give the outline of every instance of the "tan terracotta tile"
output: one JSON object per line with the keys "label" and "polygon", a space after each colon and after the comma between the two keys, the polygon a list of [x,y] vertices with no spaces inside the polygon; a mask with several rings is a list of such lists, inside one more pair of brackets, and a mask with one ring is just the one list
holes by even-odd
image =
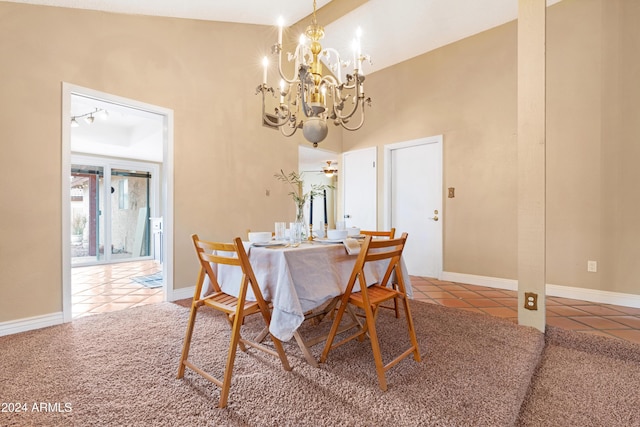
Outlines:
{"label": "tan terracotta tile", "polygon": [[476,307],[482,308],[487,307],[501,307],[503,306],[499,303],[490,299],[486,298],[473,298],[475,299],[470,299],[466,300],[468,303]]}
{"label": "tan terracotta tile", "polygon": [[629,315],[636,316],[640,316],[640,308],[632,307],[619,306],[607,304],[601,304],[605,307],[608,307]]}
{"label": "tan terracotta tile", "polygon": [[558,317],[548,317],[545,324],[557,327],[570,330],[589,330],[593,329],[585,324],[577,322],[569,318],[560,316]]}
{"label": "tan terracotta tile", "polygon": [[499,298],[504,297],[504,293],[502,291],[496,290],[483,290],[477,292],[486,298]]}
{"label": "tan terracotta tile", "polygon": [[434,299],[434,302],[435,301],[441,305],[449,307],[472,307],[470,304],[462,300],[454,298],[446,298],[442,299]]}
{"label": "tan terracotta tile", "polygon": [[471,298],[481,298],[483,297],[480,293],[469,290],[459,291],[461,290],[453,290],[449,291],[452,295],[458,298],[464,299]]}
{"label": "tan terracotta tile", "polygon": [[443,285],[439,285],[442,290],[450,291],[451,290],[457,290],[462,291],[467,290],[464,286],[457,284],[441,284]]}
{"label": "tan terracotta tile", "polygon": [[602,317],[596,316],[582,316],[578,317],[570,317],[574,320],[586,324],[591,327],[595,329],[628,329],[628,326]]}
{"label": "tan terracotta tile", "polygon": [[624,330],[607,330],[608,333],[616,337],[632,342],[640,344],[640,330],[634,329],[628,329]]}
{"label": "tan terracotta tile", "polygon": [[632,316],[604,316],[605,319],[611,320],[625,325],[631,328],[640,330],[640,317]]}
{"label": "tan terracotta tile", "polygon": [[579,308],[572,307],[568,306],[551,306],[546,309],[549,311],[551,311],[561,316],[589,316],[590,313],[583,311]]}
{"label": "tan terracotta tile", "polygon": [[604,316],[611,316],[620,315],[624,313],[614,308],[593,304],[595,305],[580,305],[579,308],[580,310],[585,311],[593,315]]}
{"label": "tan terracotta tile", "polygon": [[455,298],[451,293],[444,291],[424,291],[423,293],[431,298],[437,299],[450,298]]}
{"label": "tan terracotta tile", "polygon": [[482,308],[482,311],[488,314],[498,317],[506,318],[510,318],[517,317],[518,314],[516,310],[506,307],[500,306],[502,307],[486,307]]}
{"label": "tan terracotta tile", "polygon": [[517,308],[518,302],[517,297],[500,297],[498,298],[491,298],[495,301],[499,303],[504,306],[508,307]]}

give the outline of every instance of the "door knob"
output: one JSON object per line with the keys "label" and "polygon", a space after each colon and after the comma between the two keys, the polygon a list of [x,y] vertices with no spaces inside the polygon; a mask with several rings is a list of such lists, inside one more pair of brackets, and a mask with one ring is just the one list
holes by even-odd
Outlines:
{"label": "door knob", "polygon": [[434,216],[429,218],[430,219],[435,220],[433,221],[438,221],[438,213],[439,213],[437,209],[435,210],[434,211]]}

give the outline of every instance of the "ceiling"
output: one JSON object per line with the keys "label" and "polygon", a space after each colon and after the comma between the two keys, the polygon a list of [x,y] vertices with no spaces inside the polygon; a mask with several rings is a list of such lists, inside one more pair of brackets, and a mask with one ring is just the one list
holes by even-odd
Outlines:
{"label": "ceiling", "polygon": [[[371,73],[472,35],[513,20],[517,18],[518,0],[368,0],[352,11],[330,23],[318,22],[325,27],[325,36],[322,46],[335,48],[348,58],[351,51],[351,43],[359,26],[362,30],[362,52],[371,56],[371,64],[365,64],[364,73]],[[312,0],[112,0],[8,0],[14,2],[107,11],[116,13],[135,14],[268,25],[276,25],[279,17],[283,17],[286,26],[290,26],[311,14],[313,10]],[[317,0],[318,10],[331,0]],[[348,3],[352,0],[333,0],[333,3]],[[547,0],[548,6],[561,0]]]}
{"label": "ceiling", "polygon": [[[351,55],[351,43],[359,26],[362,31],[362,53],[370,56],[371,61],[363,66],[364,72],[369,74],[448,44],[513,20],[517,18],[518,0],[364,0],[359,7],[329,23],[318,22],[325,25],[325,36],[322,46],[335,48],[345,56]],[[9,0],[14,2],[53,6],[99,10],[117,13],[135,14],[268,25],[276,25],[279,16],[283,17],[286,27],[310,16],[313,10],[313,0],[230,0],[226,1],[200,0]],[[317,9],[328,4],[331,0],[317,0]],[[333,5],[354,2],[354,0],[333,0]],[[310,162],[318,162],[317,157],[327,157],[327,153],[319,152]],[[318,165],[319,169],[326,160],[336,160],[336,158],[322,158]],[[561,0],[547,0],[547,5],[555,4]]]}

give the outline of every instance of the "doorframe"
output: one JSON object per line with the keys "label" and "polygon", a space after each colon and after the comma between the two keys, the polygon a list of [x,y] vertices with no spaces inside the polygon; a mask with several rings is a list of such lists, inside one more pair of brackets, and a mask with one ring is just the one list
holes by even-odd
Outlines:
{"label": "doorframe", "polygon": [[164,255],[163,264],[163,301],[173,301],[173,236],[174,222],[173,218],[174,168],[174,123],[173,110],[71,84],[66,82],[62,82],[62,105],[61,124],[62,142],[61,165],[61,192],[62,198],[61,223],[62,257],[61,261],[62,285],[62,300],[63,322],[70,322],[72,317],[71,266],[70,223],[70,209],[69,173],[71,166],[71,96],[76,95],[103,100],[107,102],[151,112],[163,116],[163,152],[161,189],[162,193],[161,212],[163,219],[163,235],[162,250]]}
{"label": "doorframe", "polygon": [[391,200],[392,183],[391,182],[392,175],[391,166],[391,154],[393,150],[428,144],[436,144],[439,160],[441,188],[441,210],[440,214],[441,222],[438,245],[440,249],[440,254],[438,262],[438,279],[442,278],[444,254],[444,216],[445,211],[444,194],[444,178],[443,155],[443,135],[435,135],[427,137],[384,145],[383,198],[383,221],[385,229],[391,229],[391,215],[392,211]]}

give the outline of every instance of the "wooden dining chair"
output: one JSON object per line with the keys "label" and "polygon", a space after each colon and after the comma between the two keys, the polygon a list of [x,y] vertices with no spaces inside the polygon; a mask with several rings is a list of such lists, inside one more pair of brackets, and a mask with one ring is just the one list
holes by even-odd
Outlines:
{"label": "wooden dining chair", "polygon": [[[389,231],[379,231],[361,230],[360,234],[367,236],[368,235],[372,236],[375,238],[384,238],[393,239],[395,236],[395,228],[391,227]],[[398,318],[400,317],[399,312],[399,302],[398,298],[393,298],[393,305],[382,305],[381,308],[394,310],[395,317]],[[397,289],[396,283],[389,284],[395,289]]]}
{"label": "wooden dining chair", "polygon": [[[421,357],[409,305],[400,263],[401,257],[407,238],[407,233],[403,233],[399,239],[381,239],[373,240],[372,236],[366,237],[344,293],[341,299],[340,306],[334,320],[320,359],[321,363],[325,362],[330,351],[356,338],[362,339],[368,335],[372,348],[380,389],[386,392],[387,386],[385,372],[412,353],[415,361],[420,362]],[[378,310],[382,303],[398,297],[403,305],[410,346],[401,354],[387,364],[383,363],[381,352],[376,329],[376,322]],[[363,310],[365,319],[358,331],[334,344],[338,328],[348,303]],[[365,267],[367,263],[381,261],[388,260],[388,266],[382,279],[372,286],[366,287],[367,279],[365,275]],[[393,273],[397,279],[397,290],[386,285]],[[361,289],[357,292],[352,291],[357,281]]]}
{"label": "wooden dining chair", "polygon": [[[270,336],[276,351],[255,341],[251,341],[243,338],[240,333],[245,317],[254,314],[261,313],[267,328],[270,324],[271,316],[267,303],[262,295],[246,252],[240,238],[234,239],[233,243],[224,243],[204,241],[199,239],[198,235],[194,234],[192,238],[200,265],[200,270],[193,299],[178,370],[177,378],[183,378],[186,366],[221,388],[220,398],[218,406],[222,408],[226,406],[229,392],[236,353],[238,346],[243,352],[247,350],[246,346],[250,346],[280,358],[283,368],[287,371],[291,369],[281,342],[277,338]],[[223,379],[219,380],[191,362],[188,357],[198,309],[203,306],[207,306],[224,313],[231,328],[231,336]],[[239,293],[236,297],[223,292],[217,280],[212,264],[239,267],[242,271]],[[206,296],[201,296],[205,277],[209,277],[214,292]],[[246,297],[249,285],[257,301],[248,301]]]}
{"label": "wooden dining chair", "polygon": [[395,236],[395,228],[391,228],[390,230],[386,231],[360,230],[360,234],[367,236],[368,235],[375,237],[393,239]]}

